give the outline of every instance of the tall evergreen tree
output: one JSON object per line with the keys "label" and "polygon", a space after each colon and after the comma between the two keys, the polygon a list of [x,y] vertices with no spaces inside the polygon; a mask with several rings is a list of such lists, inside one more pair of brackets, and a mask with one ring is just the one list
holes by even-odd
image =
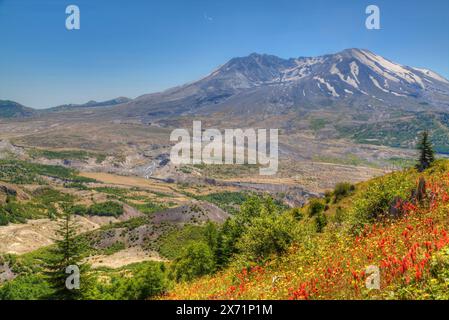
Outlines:
{"label": "tall evergreen tree", "polygon": [[[59,223],[59,227],[57,231],[57,239],[55,239],[55,244],[50,251],[50,257],[47,263],[46,269],[46,273],[48,280],[54,291],[50,299],[64,300],[79,300],[87,297],[92,287],[92,279],[89,275],[90,266],[82,262],[83,254],[86,249],[86,242],[77,236],[77,224],[72,215],[67,212]],[[69,289],[66,282],[72,273],[66,273],[68,266],[76,266],[79,270],[80,280],[79,289]]]}
{"label": "tall evergreen tree", "polygon": [[435,159],[434,152],[432,145],[429,138],[429,134],[428,131],[424,131],[422,135],[421,140],[418,146],[419,154],[419,158],[418,163],[416,167],[421,172],[428,168],[433,163]]}

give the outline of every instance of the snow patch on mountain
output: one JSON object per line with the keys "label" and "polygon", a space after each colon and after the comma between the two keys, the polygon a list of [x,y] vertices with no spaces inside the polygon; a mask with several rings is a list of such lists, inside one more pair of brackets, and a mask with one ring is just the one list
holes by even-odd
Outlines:
{"label": "snow patch on mountain", "polygon": [[[420,68],[416,68],[414,67],[413,69],[423,73],[427,76],[436,80],[444,83],[449,84],[449,81],[438,74],[437,73],[427,69]],[[428,81],[430,80],[425,79]]]}
{"label": "snow patch on mountain", "polygon": [[[340,95],[336,92],[335,88],[323,79],[319,77],[314,77],[314,79],[319,81],[322,84],[326,86],[328,90],[334,98],[335,97],[340,97]],[[319,86],[320,88],[322,87],[320,86]]]}
{"label": "snow patch on mountain", "polygon": [[358,68],[356,64],[351,66],[351,72],[355,79],[352,78],[348,75],[346,78],[340,71],[337,67],[336,64],[333,64],[329,73],[337,75],[340,79],[341,80],[353,87],[356,88],[358,88],[358,82],[357,75],[359,71],[358,72]]}
{"label": "snow patch on mountain", "polygon": [[423,89],[425,88],[423,80],[417,75],[412,72],[406,68],[396,63],[394,63],[380,56],[365,50],[357,50],[354,54],[360,61],[368,66],[377,73],[390,80],[397,82],[401,82],[401,80],[411,84],[415,84],[419,86]]}
{"label": "snow patch on mountain", "polygon": [[381,87],[378,81],[371,75],[369,75],[370,78],[374,85],[378,88],[384,92],[389,93],[389,91]]}
{"label": "snow patch on mountain", "polygon": [[390,93],[396,96],[401,97],[407,97],[407,95],[402,94],[391,91]]}
{"label": "snow patch on mountain", "polygon": [[357,77],[358,77],[359,73],[359,68],[356,62],[354,62],[354,61],[350,63],[351,73],[353,76],[356,83],[355,83],[354,87],[358,88],[357,84],[360,84],[360,82]]}

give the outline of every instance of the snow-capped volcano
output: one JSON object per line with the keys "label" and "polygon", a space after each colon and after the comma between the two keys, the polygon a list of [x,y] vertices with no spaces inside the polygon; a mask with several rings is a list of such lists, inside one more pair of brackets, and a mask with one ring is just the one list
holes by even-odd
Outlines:
{"label": "snow-capped volcano", "polygon": [[[319,95],[337,98],[349,97],[358,94],[380,99],[390,96],[435,99],[435,103],[439,101],[444,104],[449,96],[449,81],[436,73],[429,70],[404,66],[386,59],[367,50],[355,49],[348,49],[339,53],[312,58],[302,58],[283,60],[274,56],[253,54],[248,57],[234,59],[204,79],[200,80],[197,84],[213,81],[217,83],[219,88],[240,89],[268,85],[287,85],[295,86],[303,96],[312,95]],[[441,99],[432,96],[432,94],[441,94]]]}
{"label": "snow-capped volcano", "polygon": [[241,114],[257,112],[279,114],[287,110],[341,105],[357,107],[375,106],[388,107],[399,107],[414,109],[426,107],[445,111],[449,110],[449,81],[435,72],[426,69],[404,66],[377,55],[368,50],[356,49],[347,49],[341,52],[317,57],[306,57],[283,59],[275,56],[255,53],[245,57],[232,59],[202,79],[161,93],[144,95],[127,104],[125,109],[128,114],[134,111],[148,117],[223,111],[233,114]]}

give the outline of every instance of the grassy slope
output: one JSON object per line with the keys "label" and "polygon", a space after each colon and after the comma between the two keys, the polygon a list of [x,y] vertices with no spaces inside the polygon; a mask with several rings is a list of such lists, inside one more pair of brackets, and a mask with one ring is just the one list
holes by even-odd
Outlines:
{"label": "grassy slope", "polygon": [[[174,299],[434,299],[449,299],[449,234],[449,162],[441,161],[422,175],[426,178],[428,199],[425,204],[419,207],[409,204],[402,206],[406,215],[398,219],[380,221],[366,225],[360,235],[356,236],[348,230],[354,203],[368,198],[369,187],[386,185],[392,188],[396,185],[414,185],[419,177],[415,169],[375,179],[358,185],[356,193],[342,200],[337,204],[331,204],[327,212],[329,223],[323,233],[309,235],[292,246],[287,254],[273,258],[264,264],[242,268],[236,264],[214,275],[201,278],[191,283],[180,283],[167,295],[161,298]],[[381,290],[368,290],[365,286],[366,276],[365,271],[367,266],[379,266],[381,276]],[[337,206],[343,207],[347,213],[342,221],[337,223],[334,218]],[[297,223],[310,223],[306,219]],[[407,189],[403,194],[410,194]]]}
{"label": "grassy slope", "polygon": [[416,134],[428,129],[432,135],[432,141],[436,151],[442,153],[446,153],[449,151],[448,140],[449,130],[448,132],[449,117],[443,113],[439,113],[417,112],[391,119],[390,121],[374,122],[367,122],[360,124],[348,124],[341,125],[337,124],[336,127],[342,137],[350,138],[359,143],[364,143],[378,145],[384,145],[394,147],[403,147],[408,148],[415,145]]}

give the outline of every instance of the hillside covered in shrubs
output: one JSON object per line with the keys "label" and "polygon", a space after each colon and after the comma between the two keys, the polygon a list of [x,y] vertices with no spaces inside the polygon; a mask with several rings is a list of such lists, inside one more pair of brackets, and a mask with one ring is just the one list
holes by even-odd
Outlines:
{"label": "hillside covered in shrubs", "polygon": [[[337,185],[334,191],[327,192],[324,199],[314,199],[304,208],[281,210],[269,199],[251,199],[244,204],[238,213],[201,244],[197,243],[172,265],[173,269],[196,265],[196,272],[187,273],[188,277],[176,277],[178,282],[160,299],[449,299],[449,161],[439,160],[424,171],[413,169],[393,173],[354,186],[344,183]],[[372,270],[378,270],[380,288],[367,287],[366,282],[372,281]]]}

